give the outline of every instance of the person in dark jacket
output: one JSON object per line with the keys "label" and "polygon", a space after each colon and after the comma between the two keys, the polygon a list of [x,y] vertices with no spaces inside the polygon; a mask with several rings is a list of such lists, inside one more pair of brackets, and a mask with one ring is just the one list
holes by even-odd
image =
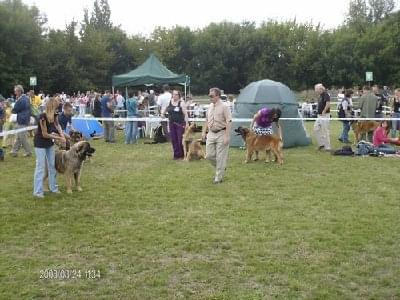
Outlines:
{"label": "person in dark jacket", "polygon": [[[16,102],[13,108],[12,113],[17,114],[17,123],[14,129],[20,129],[29,126],[31,113],[30,100],[24,93],[23,87],[20,85],[16,85],[14,88],[14,92],[16,96]],[[18,133],[17,133],[15,142],[12,148],[11,153],[12,156],[16,157],[19,150],[22,145],[26,153],[25,156],[32,156],[32,150],[27,138],[27,131],[23,131]]]}
{"label": "person in dark jacket", "polygon": [[102,111],[101,102],[100,100],[101,96],[100,94],[96,94],[95,97],[93,105],[93,116],[97,118],[101,118]]}
{"label": "person in dark jacket", "polygon": [[175,89],[172,94],[172,98],[169,103],[169,105],[162,111],[161,116],[164,118],[166,114],[168,114],[169,124],[169,130],[172,144],[173,148],[173,159],[175,160],[184,159],[184,152],[182,143],[182,139],[185,128],[188,126],[188,116],[186,106],[184,102],[181,98],[181,92]]}

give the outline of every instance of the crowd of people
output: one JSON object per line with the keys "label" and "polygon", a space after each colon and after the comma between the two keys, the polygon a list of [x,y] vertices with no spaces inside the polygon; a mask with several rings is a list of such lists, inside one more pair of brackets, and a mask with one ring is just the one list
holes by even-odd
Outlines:
{"label": "crowd of people", "polygon": [[[70,96],[63,93],[51,97],[34,94],[32,90],[26,95],[21,84],[14,87],[15,101],[2,101],[0,117],[6,120],[4,127],[7,131],[11,129],[22,129],[33,123],[37,124],[33,140],[36,159],[36,165],[34,179],[34,196],[43,198],[43,176],[46,164],[48,168],[50,192],[59,193],[55,180],[54,155],[54,140],[65,142],[68,129],[72,129],[72,118],[73,114],[84,115],[90,112],[94,117],[108,118],[123,117],[141,117],[152,114],[161,116],[165,121],[161,122],[166,139],[172,143],[173,160],[183,160],[184,152],[182,142],[183,133],[188,124],[190,102],[182,96],[180,89],[172,89],[167,85],[163,86],[162,94],[157,95],[152,89],[149,93],[129,92],[126,100],[119,91],[114,95],[107,91],[103,94],[91,92]],[[202,138],[206,141],[206,158],[210,160],[215,167],[214,183],[221,183],[225,174],[230,139],[232,102],[221,100],[222,91],[216,87],[209,90],[210,103],[207,108],[205,127],[203,126]],[[357,104],[352,101],[352,90],[344,90],[338,97],[338,116],[348,120],[341,120],[343,128],[338,140],[343,143],[350,143],[348,135],[355,109],[359,109],[361,118],[370,119],[383,117],[382,106],[388,102],[392,107],[392,117],[400,118],[400,89],[395,89],[393,99],[381,94],[378,86],[365,86]],[[315,87],[315,91],[319,96],[317,107],[318,115],[314,125],[314,132],[319,150],[331,151],[329,127],[330,121],[331,98],[323,84],[319,83]],[[379,151],[385,153],[397,153],[393,145],[400,145],[400,140],[396,133],[400,128],[400,120],[382,120],[375,131],[365,137]],[[280,131],[279,121],[281,109],[264,107],[255,114],[250,126],[256,135],[266,135],[273,134],[271,123],[275,122]],[[11,146],[10,154],[16,157],[21,147],[25,150],[25,156],[32,156],[32,150],[27,135],[27,131],[21,131],[15,134],[15,141],[11,143],[8,135],[3,136],[3,147]],[[133,144],[137,142],[138,121],[123,122],[125,133],[125,144]],[[115,143],[116,120],[102,120],[104,131],[104,142]]]}
{"label": "crowd of people", "polygon": [[[390,97],[387,87],[381,94],[379,86],[375,85],[371,88],[370,86],[364,86],[362,92],[359,96],[358,103],[353,103],[352,96],[353,92],[350,90],[344,90],[338,96],[338,117],[346,119],[341,121],[343,125],[341,134],[338,139],[341,143],[350,144],[349,136],[350,124],[355,121],[350,120],[355,116],[355,110],[359,110],[358,117],[366,119],[384,118],[383,107],[389,105],[391,108],[391,117],[395,119],[400,117],[400,88],[395,89],[393,97]],[[331,99],[325,88],[321,83],[315,86],[315,91],[319,96],[317,107],[317,119],[314,125],[314,132],[318,145],[318,150],[322,150],[331,151],[330,135],[329,131]],[[374,131],[367,133],[364,140],[371,143],[380,152],[389,154],[396,153],[396,149],[389,144],[399,145],[400,141],[397,133],[400,129],[400,120],[380,120],[379,127]]]}

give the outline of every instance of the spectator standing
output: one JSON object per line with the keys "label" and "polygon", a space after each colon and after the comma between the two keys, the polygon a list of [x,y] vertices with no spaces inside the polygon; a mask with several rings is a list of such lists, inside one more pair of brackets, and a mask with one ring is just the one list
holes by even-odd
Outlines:
{"label": "spectator standing", "polygon": [[10,147],[12,146],[14,142],[13,137],[14,135],[7,134],[6,132],[12,130],[14,126],[14,123],[9,119],[11,119],[12,109],[11,101],[10,100],[6,100],[4,104],[4,109],[5,113],[4,120],[4,128],[5,134],[4,132],[2,147],[5,148]]}
{"label": "spectator standing", "polygon": [[[159,96],[157,100],[157,104],[159,108],[160,113],[161,112],[165,111],[170,102],[172,98],[172,94],[170,93],[170,89],[169,85],[164,85],[163,88],[163,93],[160,95]],[[170,135],[168,131],[168,125],[167,121],[161,121],[161,124],[165,135],[168,142],[170,139]]]}
{"label": "spectator standing", "polygon": [[[400,118],[400,88],[396,88],[394,94],[394,98],[392,107],[393,115],[392,113],[392,118]],[[399,130],[400,130],[400,120],[392,120],[392,124],[391,137],[394,138],[396,137],[396,131]]]}
{"label": "spectator standing", "polygon": [[[206,122],[202,134],[203,140],[206,139],[206,158],[216,167],[216,171],[214,179],[214,184],[218,184],[222,182],[225,173],[228,156],[230,137],[231,122],[232,120],[230,108],[221,100],[221,90],[218,88],[210,88],[209,95],[211,102],[206,115]],[[208,130],[207,139],[205,137]]]}
{"label": "spectator standing", "polygon": [[[15,104],[12,110],[12,113],[17,114],[17,123],[14,129],[19,129],[26,128],[30,123],[31,110],[30,101],[28,97],[24,93],[23,87],[20,85],[16,85],[14,89],[15,94],[17,99]],[[32,150],[27,138],[27,132],[23,131],[16,134],[16,140],[13,146],[11,153],[12,156],[16,157],[19,150],[22,145],[26,153],[25,156],[32,156]]]}
{"label": "spectator standing", "polygon": [[94,117],[99,118],[101,117],[102,112],[101,103],[100,98],[101,100],[101,96],[98,92],[97,94],[96,92],[93,104],[93,112],[92,112]]}
{"label": "spectator standing", "polygon": [[[338,117],[341,118],[351,118],[352,116],[352,100],[351,98],[352,92],[351,90],[347,90],[344,92],[344,96],[341,100],[338,106]],[[350,129],[350,120],[342,120],[342,126],[343,124],[342,132],[338,140],[342,142],[343,143],[350,143],[348,137],[348,133]]]}
{"label": "spectator standing", "polygon": [[[125,144],[132,144],[136,143],[137,139],[137,135],[138,123],[137,121],[127,121],[125,125]],[[135,97],[133,92],[129,92],[129,97],[126,101],[127,115],[128,119],[130,116],[131,118],[138,117],[138,102],[136,97]]]}
{"label": "spectator standing", "polygon": [[[110,92],[108,91],[107,90],[101,100],[102,116],[104,118],[112,118],[114,110],[113,100],[111,98]],[[115,143],[115,130],[114,121],[109,120],[111,121],[103,121],[104,134],[105,142],[114,143]]]}
{"label": "spectator standing", "polygon": [[72,105],[68,102],[67,102],[63,105],[63,109],[62,113],[58,115],[58,122],[61,128],[65,133],[66,130],[68,126],[70,130],[72,127],[72,121],[73,109]]}
{"label": "spectator standing", "polygon": [[330,97],[322,83],[320,83],[315,85],[315,91],[319,96],[317,108],[317,119],[314,125],[314,132],[318,145],[318,150],[323,150],[330,151],[331,149],[329,132],[330,114]]}
{"label": "spectator standing", "polygon": [[118,111],[118,115],[121,117],[125,117],[125,112],[122,110],[125,110],[125,99],[122,95],[120,91],[117,91],[116,100],[116,108]]}
{"label": "spectator standing", "polygon": [[[378,106],[378,98],[371,92],[371,88],[368,86],[364,86],[363,89],[363,94],[360,98],[358,103],[358,107],[360,110],[360,117],[362,118],[371,119],[375,118],[376,113]],[[367,141],[372,142],[373,132],[369,132],[367,135]]]}
{"label": "spectator standing", "polygon": [[0,132],[4,131],[3,130],[3,126],[5,122],[5,110],[4,101],[1,97],[1,94],[0,96]]}
{"label": "spectator standing", "polygon": [[79,116],[81,116],[81,117],[85,116],[86,110],[86,102],[87,100],[86,95],[82,94],[81,94],[79,98]]}
{"label": "spectator standing", "polygon": [[384,97],[380,92],[379,86],[378,85],[374,85],[373,87],[373,91],[374,95],[378,98],[378,102],[375,114],[376,119],[377,118],[383,118],[383,107],[386,103],[386,101]]}
{"label": "spectator standing", "polygon": [[382,94],[385,99],[386,103],[389,101],[390,93],[388,86],[384,86],[383,89],[383,90]]}

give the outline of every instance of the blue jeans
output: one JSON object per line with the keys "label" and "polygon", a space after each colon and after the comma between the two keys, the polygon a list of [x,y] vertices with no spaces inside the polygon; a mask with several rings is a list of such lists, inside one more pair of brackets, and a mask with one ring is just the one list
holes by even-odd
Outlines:
{"label": "blue jeans", "polygon": [[348,133],[350,129],[350,121],[342,121],[343,127],[342,132],[340,136],[340,138],[343,142],[347,142],[349,141],[348,138]]}
{"label": "blue jeans", "polygon": [[[400,121],[398,120],[392,120],[391,137],[394,138],[396,137],[396,131],[400,129]],[[393,113],[392,117],[395,118],[400,118],[400,113]]]}
{"label": "blue jeans", "polygon": [[125,125],[125,143],[127,144],[136,143],[137,138],[138,122],[136,121],[127,121]]}
{"label": "blue jeans", "polygon": [[45,173],[45,168],[47,162],[48,170],[49,189],[53,192],[57,192],[58,188],[56,184],[56,180],[55,157],[55,153],[54,146],[47,148],[35,148],[36,160],[36,164],[34,176],[34,190],[33,195],[43,195],[43,181]]}
{"label": "blue jeans", "polygon": [[376,150],[383,153],[388,154],[395,154],[396,152],[395,148],[392,146],[387,144],[383,144],[377,147],[375,147]]}

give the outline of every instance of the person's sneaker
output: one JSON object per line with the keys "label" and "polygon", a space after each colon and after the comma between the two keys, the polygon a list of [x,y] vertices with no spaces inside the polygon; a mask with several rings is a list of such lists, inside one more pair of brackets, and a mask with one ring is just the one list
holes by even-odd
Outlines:
{"label": "person's sneaker", "polygon": [[317,151],[320,151],[324,149],[326,147],[324,146],[319,146],[317,149]]}
{"label": "person's sneaker", "polygon": [[222,183],[222,179],[218,180],[214,180],[213,183],[214,184],[221,184]]}
{"label": "person's sneaker", "polygon": [[58,190],[54,191],[51,192],[54,194],[60,194],[62,193]]}
{"label": "person's sneaker", "polygon": [[33,194],[34,198],[44,198],[44,195],[42,194],[34,194],[34,196]]}
{"label": "person's sneaker", "polygon": [[338,138],[339,141],[343,143],[344,142],[342,138]]}

